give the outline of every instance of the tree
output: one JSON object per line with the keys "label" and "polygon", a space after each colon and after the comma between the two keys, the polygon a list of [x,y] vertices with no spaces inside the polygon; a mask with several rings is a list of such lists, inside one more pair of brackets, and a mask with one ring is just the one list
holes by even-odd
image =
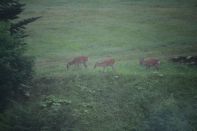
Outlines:
{"label": "tree", "polygon": [[17,19],[19,14],[23,12],[25,4],[21,4],[18,0],[1,0],[0,3],[0,110],[3,110],[7,104],[8,100],[14,98],[21,93],[21,89],[31,80],[32,76],[32,71],[33,59],[24,55],[25,50],[26,51],[25,47],[26,43],[24,42],[23,38],[27,36],[25,33],[25,26],[30,23],[40,18],[41,17],[34,17],[22,20],[18,20],[20,21],[14,23],[13,20]]}
{"label": "tree", "polygon": [[21,20],[15,23],[12,23],[11,21],[18,18],[18,15],[23,12],[25,4],[21,4],[18,0],[1,0],[0,3],[0,21],[9,22],[11,25],[9,29],[9,31],[11,34],[12,35],[20,34],[20,38],[23,38],[27,36],[27,35],[24,34],[25,26],[26,25],[40,18],[40,16],[38,17],[32,17],[27,19]]}
{"label": "tree", "polygon": [[26,5],[24,4],[22,4],[17,1],[19,0],[1,0],[0,3],[0,20],[2,21],[6,21],[10,20],[17,19],[19,14],[25,9],[22,8]]}

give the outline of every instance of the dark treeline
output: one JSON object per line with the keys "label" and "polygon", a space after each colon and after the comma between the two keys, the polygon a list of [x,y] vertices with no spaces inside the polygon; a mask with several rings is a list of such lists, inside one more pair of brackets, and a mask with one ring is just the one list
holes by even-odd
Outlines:
{"label": "dark treeline", "polygon": [[26,43],[24,42],[23,38],[27,36],[25,32],[25,26],[30,23],[36,20],[41,17],[34,17],[26,19],[20,20],[17,21],[19,22],[14,22],[15,20],[19,18],[18,15],[23,12],[25,4],[21,4],[18,0],[1,0],[0,3],[0,111],[3,111],[9,103],[10,101],[15,100],[16,100],[18,96],[21,96],[25,94],[25,91],[28,84],[32,77],[32,71],[33,59],[24,55],[25,51],[26,51],[25,47]]}
{"label": "dark treeline", "polygon": [[[60,103],[66,103],[68,102],[61,99],[57,99],[52,97],[46,98],[41,105],[37,104],[27,105],[28,101],[26,99],[31,97],[29,92],[32,88],[31,84],[33,69],[33,58],[25,55],[27,42],[25,44],[24,38],[28,36],[25,32],[26,25],[40,18],[41,17],[33,17],[25,19],[19,19],[18,15],[24,11],[25,4],[21,4],[18,0],[1,0],[0,3],[0,131],[28,131],[51,130],[56,131],[66,127],[69,129],[73,122],[71,115],[70,110],[67,106],[63,106],[59,107]],[[34,111],[37,110],[37,112]]]}
{"label": "dark treeline", "polygon": [[[26,44],[23,38],[27,36],[25,32],[25,26],[30,23],[38,19],[40,17],[35,17],[19,20],[19,14],[23,12],[25,4],[21,4],[18,0],[1,0],[0,3],[0,129],[5,131],[10,130],[15,130],[12,124],[16,123],[10,121],[14,117],[15,113],[6,113],[8,107],[15,103],[21,98],[23,99],[29,95],[27,91],[28,86],[32,78],[32,73],[33,59],[30,57],[24,55],[26,50],[25,48]],[[16,21],[17,18],[17,23]]]}

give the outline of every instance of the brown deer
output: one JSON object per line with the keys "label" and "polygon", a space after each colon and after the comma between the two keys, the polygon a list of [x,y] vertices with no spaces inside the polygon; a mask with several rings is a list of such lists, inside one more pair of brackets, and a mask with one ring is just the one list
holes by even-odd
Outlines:
{"label": "brown deer", "polygon": [[95,67],[94,65],[94,69],[97,67],[103,67],[103,71],[105,71],[105,68],[110,66],[112,69],[113,70],[114,70],[114,66],[115,60],[111,58],[112,59],[107,59],[103,61],[99,62],[96,62]]}
{"label": "brown deer", "polygon": [[159,69],[160,64],[160,60],[155,58],[148,58],[146,59],[142,58],[141,60],[140,58],[139,64],[145,66],[147,68],[153,67],[157,69]]}
{"label": "brown deer", "polygon": [[79,65],[83,64],[86,69],[87,67],[87,65],[88,57],[84,56],[81,56],[73,58],[73,60],[67,63],[67,68],[68,70],[71,65],[75,65],[79,67]]}

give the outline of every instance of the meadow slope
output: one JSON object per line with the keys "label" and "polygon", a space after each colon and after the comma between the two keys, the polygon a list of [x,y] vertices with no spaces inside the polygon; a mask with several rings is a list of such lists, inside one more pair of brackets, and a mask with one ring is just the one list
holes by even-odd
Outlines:
{"label": "meadow slope", "polygon": [[36,60],[36,71],[38,75],[53,75],[65,76],[65,64],[71,59],[76,56],[85,55],[90,57],[89,64],[91,68],[96,61],[108,57],[112,57],[116,59],[117,63],[117,71],[120,73],[128,73],[133,74],[137,69],[138,59],[142,57],[157,57],[161,59],[163,63],[170,57],[178,55],[189,55],[196,54],[197,28],[196,22],[197,20],[195,3],[183,2],[161,2],[152,0],[152,2],[138,2],[130,0],[125,0],[121,1],[117,0],[112,0],[108,1],[100,0],[93,1],[87,0],[80,1],[62,0],[55,1],[48,0],[34,1],[27,3],[26,11],[23,14],[24,17],[33,16],[43,16],[43,18],[32,24],[28,28],[28,34],[31,36],[25,40],[29,43],[29,50],[28,54],[35,56]]}
{"label": "meadow slope", "polygon": [[[28,43],[28,50],[27,55],[34,56],[35,60],[35,70],[32,93],[29,105],[34,106],[47,98],[58,103],[57,99],[63,99],[67,101],[67,106],[71,111],[70,116],[75,121],[71,124],[65,125],[70,120],[65,118],[61,118],[62,123],[56,123],[56,130],[93,131],[153,131],[193,131],[197,129],[196,103],[197,83],[197,71],[196,67],[176,64],[169,62],[169,58],[182,55],[197,55],[197,2],[193,0],[186,1],[182,0],[178,2],[174,0],[170,1],[152,0],[148,1],[142,0],[139,1],[133,0],[59,0],[55,1],[51,0],[25,0],[26,6],[25,12],[20,16],[25,18],[31,16],[42,16],[42,18],[28,26],[27,32],[30,36],[24,40]],[[66,63],[74,57],[80,55],[89,56],[88,69],[71,67],[71,70],[66,70]],[[139,57],[158,57],[161,61],[161,65],[160,70],[149,69],[139,66]],[[95,70],[93,68],[95,62],[110,57],[116,60],[114,73],[110,68],[104,73],[99,68]],[[48,130],[54,130],[51,125],[39,126],[39,130],[43,130],[47,127]],[[59,121],[57,117],[54,121]]]}

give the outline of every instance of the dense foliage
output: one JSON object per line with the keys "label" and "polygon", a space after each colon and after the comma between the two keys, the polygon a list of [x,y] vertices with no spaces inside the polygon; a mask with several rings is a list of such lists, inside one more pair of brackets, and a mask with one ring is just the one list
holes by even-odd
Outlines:
{"label": "dense foliage", "polygon": [[32,59],[31,59],[28,57],[23,55],[24,51],[25,51],[24,47],[24,43],[21,42],[21,41],[10,36],[9,32],[7,32],[6,28],[9,27],[9,24],[3,23],[0,24],[5,26],[4,27],[0,29],[0,76],[0,102],[1,106],[0,107],[3,108],[6,103],[8,99],[15,96],[21,92],[20,88],[22,84],[25,84],[30,80],[32,71]]}
{"label": "dense foliage", "polygon": [[[21,104],[15,103],[12,109],[7,110],[3,115],[0,115],[0,130],[5,131],[9,130],[12,131],[58,131],[62,130],[67,131],[73,128],[73,123],[74,125],[75,121],[72,116],[72,113],[69,104],[65,100],[54,96],[50,98],[49,97],[43,98],[40,102],[32,104]],[[50,106],[49,104],[50,101]],[[44,105],[46,104],[47,106]]]}
{"label": "dense foliage", "polygon": [[0,109],[3,110],[7,104],[9,99],[11,99],[15,98],[19,95],[24,94],[24,88],[31,78],[32,72],[32,67],[33,61],[31,58],[24,55],[26,43],[23,40],[24,37],[27,36],[24,31],[25,27],[25,25],[34,21],[40,17],[38,17],[25,19],[14,23],[13,20],[17,19],[19,14],[23,11],[24,4],[22,4],[16,0],[1,0],[0,5]]}

